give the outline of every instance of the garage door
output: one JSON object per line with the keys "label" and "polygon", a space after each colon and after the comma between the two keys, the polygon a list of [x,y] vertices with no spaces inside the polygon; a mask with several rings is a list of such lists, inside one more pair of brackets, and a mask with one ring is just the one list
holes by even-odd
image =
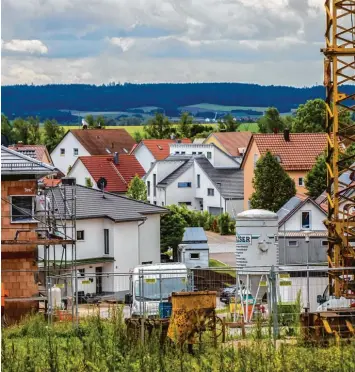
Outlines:
{"label": "garage door", "polygon": [[218,207],[208,207],[208,210],[210,214],[214,215],[218,215],[222,212],[221,211],[223,212],[223,207],[222,209]]}

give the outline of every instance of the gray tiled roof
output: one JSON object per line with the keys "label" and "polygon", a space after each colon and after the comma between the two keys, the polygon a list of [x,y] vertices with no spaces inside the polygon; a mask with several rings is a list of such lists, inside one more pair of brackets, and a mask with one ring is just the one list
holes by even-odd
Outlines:
{"label": "gray tiled roof", "polygon": [[224,198],[240,199],[244,199],[244,183],[243,170],[236,168],[214,168],[207,158],[203,157],[196,157],[195,160],[207,175],[217,188],[219,188],[217,183],[221,183],[221,193]]}
{"label": "gray tiled roof", "polygon": [[14,175],[18,176],[23,175],[32,175],[43,176],[57,173],[54,167],[48,164],[46,164],[33,158],[16,151],[8,148],[4,146],[1,146],[1,175]]}
{"label": "gray tiled roof", "polygon": [[[104,198],[101,191],[78,185],[76,187],[76,219],[100,218],[101,217],[110,219],[116,222],[120,221],[143,220],[145,215],[150,214],[159,214],[168,213],[167,209],[139,201],[133,200],[117,194],[105,193]],[[64,209],[63,203],[59,202],[63,199],[60,196],[60,188],[56,187],[53,192],[58,202],[58,209],[63,215]],[[72,196],[71,190],[67,190],[72,186],[63,186],[62,189],[66,188],[66,194]]]}
{"label": "gray tiled roof", "polygon": [[208,240],[204,230],[202,227],[186,227],[184,233],[182,240],[182,243],[189,242],[194,242],[198,241],[199,242],[207,242],[207,240]]}
{"label": "gray tiled roof", "polygon": [[173,160],[175,161],[179,160],[180,161],[184,161],[184,163],[178,167],[175,171],[169,174],[166,178],[159,182],[157,186],[160,187],[164,187],[170,184],[180,176],[188,169],[192,166],[194,161],[194,157],[192,156],[187,155],[183,156],[173,155],[174,156],[169,156],[165,161]]}
{"label": "gray tiled roof", "polygon": [[291,198],[276,212],[279,218],[279,221],[283,220],[284,218],[298,206],[304,201],[300,198],[296,196],[295,196]]}

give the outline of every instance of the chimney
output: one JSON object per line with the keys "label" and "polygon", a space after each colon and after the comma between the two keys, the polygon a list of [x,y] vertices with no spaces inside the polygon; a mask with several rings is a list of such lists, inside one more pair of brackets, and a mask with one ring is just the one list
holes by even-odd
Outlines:
{"label": "chimney", "polygon": [[182,140],[178,139],[177,138],[176,143],[181,143],[181,141]]}
{"label": "chimney", "polygon": [[23,145],[23,141],[18,141],[17,146],[18,147],[22,147]]}
{"label": "chimney", "polygon": [[287,142],[291,141],[290,140],[290,130],[287,128],[285,128],[284,131],[284,140]]}
{"label": "chimney", "polygon": [[118,152],[115,152],[114,154],[113,161],[114,159],[114,164],[118,165],[119,163],[119,156]]}

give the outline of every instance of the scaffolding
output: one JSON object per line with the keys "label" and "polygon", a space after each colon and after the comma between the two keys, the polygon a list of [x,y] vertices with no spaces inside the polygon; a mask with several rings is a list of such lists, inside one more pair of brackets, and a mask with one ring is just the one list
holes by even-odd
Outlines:
{"label": "scaffolding", "polygon": [[[73,322],[78,320],[78,291],[73,289],[78,288],[77,262],[76,239],[76,185],[75,178],[64,177],[57,187],[46,187],[41,181],[37,181],[37,193],[34,204],[43,206],[33,214],[13,204],[11,198],[2,198],[3,202],[10,204],[11,208],[16,210],[37,222],[37,227],[32,229],[22,229],[15,226],[6,227],[2,226],[2,229],[9,229],[13,231],[13,239],[1,240],[1,245],[37,245],[37,251],[43,252],[43,258],[38,254],[37,259],[39,274],[41,278],[42,288],[38,286],[38,297],[9,298],[5,301],[35,301],[44,302],[44,310],[48,319],[52,319],[55,311],[52,300],[52,291],[55,286],[60,287],[65,310],[71,310]],[[36,233],[36,239],[21,239],[24,233]],[[62,285],[55,277],[64,277],[68,278]],[[9,216],[1,216],[11,218],[11,212]],[[2,270],[5,272],[14,270]]]}

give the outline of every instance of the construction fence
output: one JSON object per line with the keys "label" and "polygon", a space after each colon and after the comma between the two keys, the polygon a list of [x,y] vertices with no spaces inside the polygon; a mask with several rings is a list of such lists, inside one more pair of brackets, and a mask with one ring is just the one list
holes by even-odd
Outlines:
{"label": "construction fence", "polygon": [[[16,283],[11,283],[5,302],[5,316],[9,309],[16,307],[45,313],[50,323],[56,320],[71,319],[75,324],[81,318],[94,313],[106,318],[110,317],[110,307],[120,304],[124,318],[168,318],[171,314],[171,293],[177,292],[216,291],[216,314],[226,323],[229,334],[236,336],[252,330],[254,325],[261,322],[265,327],[272,327],[273,335],[286,334],[292,335],[301,331],[300,314],[325,310],[330,307],[351,307],[351,300],[344,299],[332,300],[329,296],[328,286],[330,269],[323,266],[316,267],[291,266],[289,267],[250,267],[238,271],[234,268],[208,268],[155,271],[141,270],[135,273],[118,273],[106,272],[101,268],[94,267],[90,270],[62,270],[60,275],[50,275],[45,277],[42,270],[22,270],[16,277]],[[13,288],[21,287],[21,278],[27,278],[31,275],[35,284],[40,290],[29,299],[11,295]],[[9,275],[12,270],[3,270],[1,275]]]}

